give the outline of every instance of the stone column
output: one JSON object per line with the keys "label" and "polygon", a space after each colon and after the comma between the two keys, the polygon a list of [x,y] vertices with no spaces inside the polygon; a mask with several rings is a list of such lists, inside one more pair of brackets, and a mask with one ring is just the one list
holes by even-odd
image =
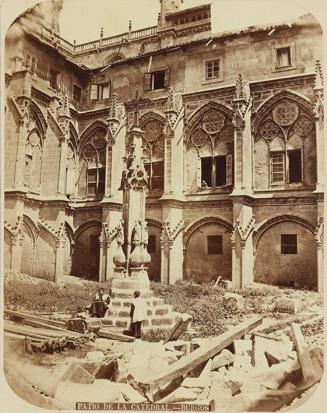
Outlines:
{"label": "stone column", "polygon": [[67,153],[68,147],[67,142],[63,136],[60,141],[60,153],[59,170],[57,192],[58,195],[65,195],[66,189],[66,177],[67,157]]}
{"label": "stone column", "polygon": [[63,278],[64,272],[64,243],[63,241],[60,237],[56,242],[56,246],[55,267],[55,281],[56,285],[62,285],[64,282]]}
{"label": "stone column", "polygon": [[99,237],[99,255],[100,253],[99,260],[99,282],[104,282],[105,280],[105,265],[104,250],[105,250],[104,245],[106,243],[103,238],[102,233]]}
{"label": "stone column", "polygon": [[321,242],[317,242],[317,262],[318,282],[318,292],[320,295],[324,295],[324,279],[325,275],[324,268],[324,255],[323,246]]}
{"label": "stone column", "polygon": [[317,164],[317,179],[316,188],[315,192],[324,192],[324,163],[325,162],[324,155],[325,157],[324,148],[324,115],[323,108],[322,108],[316,112],[315,117],[315,122],[316,142]]}
{"label": "stone column", "polygon": [[12,236],[11,241],[12,241],[11,258],[11,264],[10,268],[13,273],[20,273],[21,271],[22,248],[23,239],[23,235],[21,234],[17,234],[16,236]]}
{"label": "stone column", "polygon": [[24,178],[25,156],[25,152],[27,137],[27,133],[25,121],[24,119],[21,119],[19,125],[19,131],[17,137],[17,144],[16,159],[15,166],[14,185],[15,189],[24,189]]}

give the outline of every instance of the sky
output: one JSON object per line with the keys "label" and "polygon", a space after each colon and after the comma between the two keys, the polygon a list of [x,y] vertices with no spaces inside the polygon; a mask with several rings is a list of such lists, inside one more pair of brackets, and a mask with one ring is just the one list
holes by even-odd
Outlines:
{"label": "sky", "polygon": [[[101,27],[103,27],[104,37],[108,37],[128,31],[128,21],[132,20],[132,30],[153,26],[157,24],[157,17],[160,10],[160,0],[64,0],[64,5],[61,13],[60,26],[61,36],[72,43],[75,39],[77,44],[98,39],[100,34]],[[309,12],[299,4],[304,0],[212,0],[212,29],[213,33],[241,28],[253,25],[273,23],[292,19]],[[208,3],[211,1],[201,0],[184,0],[183,9]]]}

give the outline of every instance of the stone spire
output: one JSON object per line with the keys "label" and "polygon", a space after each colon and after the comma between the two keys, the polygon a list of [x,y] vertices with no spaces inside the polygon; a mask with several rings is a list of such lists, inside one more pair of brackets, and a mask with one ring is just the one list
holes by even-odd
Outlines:
{"label": "stone spire", "polygon": [[324,84],[323,74],[322,67],[320,60],[316,60],[315,71],[315,84],[314,89],[317,93],[319,91],[323,92]]}

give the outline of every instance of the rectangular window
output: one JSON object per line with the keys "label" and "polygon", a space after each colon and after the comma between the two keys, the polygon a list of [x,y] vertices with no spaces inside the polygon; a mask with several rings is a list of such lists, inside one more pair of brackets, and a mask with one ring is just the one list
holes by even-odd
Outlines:
{"label": "rectangular window", "polygon": [[54,71],[55,70],[50,69],[50,87],[54,89],[57,89],[58,85],[58,72]]}
{"label": "rectangular window", "polygon": [[90,248],[90,252],[97,253],[99,249],[99,236],[97,235],[90,235],[89,246]]}
{"label": "rectangular window", "polygon": [[208,80],[212,79],[219,78],[219,60],[217,59],[215,60],[214,60],[206,62],[206,79]]}
{"label": "rectangular window", "polygon": [[79,86],[75,85],[73,87],[73,98],[76,102],[80,102],[81,98],[81,94],[82,90]]}
{"label": "rectangular window", "polygon": [[151,185],[151,189],[158,190],[163,190],[164,182],[164,165],[163,161],[160,161],[156,162],[152,162],[152,168]]}
{"label": "rectangular window", "polygon": [[91,85],[90,94],[91,101],[92,100],[99,100],[108,99],[110,96],[110,83],[105,83],[101,84],[95,84]]}
{"label": "rectangular window", "polygon": [[281,254],[297,254],[297,234],[281,234]]}
{"label": "rectangular window", "polygon": [[33,56],[31,59],[31,73],[34,74],[36,69],[36,60]]}
{"label": "rectangular window", "polygon": [[205,188],[206,187],[212,187],[212,168],[213,160],[211,157],[207,157],[205,158],[201,158],[201,186]]}
{"label": "rectangular window", "polygon": [[226,156],[219,156],[215,158],[215,167],[216,183],[215,187],[224,186],[226,183]]}
{"label": "rectangular window", "polygon": [[97,177],[97,169],[88,169],[87,172],[87,194],[91,196],[95,196],[96,195]]}
{"label": "rectangular window", "polygon": [[284,168],[284,154],[279,152],[277,153],[272,153],[271,156],[271,182],[273,183],[280,182],[284,182],[285,177]]}
{"label": "rectangular window", "polygon": [[156,253],[156,236],[154,235],[149,235],[148,240],[148,245],[147,250],[151,255],[151,253],[154,254]]}
{"label": "rectangular window", "polygon": [[277,57],[277,67],[279,68],[291,66],[291,52],[290,47],[281,47],[283,48],[278,48],[276,49]]}
{"label": "rectangular window", "polygon": [[210,255],[219,255],[223,254],[222,235],[214,236],[210,235],[212,236],[207,236],[207,254]]}
{"label": "rectangular window", "polygon": [[162,70],[151,72],[152,73],[149,72],[144,74],[144,90],[146,91],[163,89],[168,87],[169,83],[169,69],[164,69],[166,70]]}
{"label": "rectangular window", "polygon": [[292,151],[288,151],[289,169],[289,183],[297,183],[302,182],[302,151],[300,150],[290,150]]}

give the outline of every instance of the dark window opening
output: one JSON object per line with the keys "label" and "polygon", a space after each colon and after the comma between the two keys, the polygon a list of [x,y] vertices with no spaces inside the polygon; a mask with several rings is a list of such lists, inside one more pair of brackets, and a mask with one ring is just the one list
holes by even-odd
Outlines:
{"label": "dark window opening", "polygon": [[219,156],[215,158],[216,163],[215,165],[216,169],[215,174],[216,172],[216,186],[224,186],[226,183],[226,157],[224,156]]}
{"label": "dark window opening", "polygon": [[81,98],[81,93],[82,91],[80,87],[76,85],[74,85],[73,88],[73,99],[78,102],[80,102]]}
{"label": "dark window opening", "polygon": [[218,236],[207,236],[207,251],[208,255],[219,255],[223,254],[222,236],[220,235]]}
{"label": "dark window opening", "polygon": [[54,89],[57,89],[58,85],[57,80],[58,76],[58,72],[51,70],[50,71],[50,87]]}
{"label": "dark window opening", "polygon": [[96,253],[99,249],[99,236],[95,235],[90,235],[90,252]]}
{"label": "dark window opening", "polygon": [[297,234],[281,234],[281,254],[297,254]]}
{"label": "dark window opening", "polygon": [[144,166],[148,176],[148,181],[149,189],[152,190],[163,190],[164,186],[164,162],[162,161],[157,161],[150,163],[144,164]]}
{"label": "dark window opening", "polygon": [[149,235],[148,240],[148,244],[147,249],[148,253],[153,254],[157,253],[156,252],[156,236],[154,235]]}
{"label": "dark window opening", "polygon": [[99,176],[98,183],[98,194],[104,194],[105,190],[105,168],[100,168],[98,171]]}
{"label": "dark window opening", "polygon": [[153,90],[162,89],[165,87],[165,70],[161,71],[155,72],[154,71],[152,75],[153,77]]}
{"label": "dark window opening", "polygon": [[282,47],[284,48],[280,48],[276,49],[277,57],[277,67],[281,68],[282,67],[286,67],[291,66],[291,52],[290,47]]}
{"label": "dark window opening", "polygon": [[302,182],[302,161],[301,150],[291,150],[293,151],[288,151],[289,165],[289,183],[297,183]]}
{"label": "dark window opening", "polygon": [[212,169],[213,159],[208,157],[209,158],[201,158],[201,186],[204,187],[212,187]]}
{"label": "dark window opening", "polygon": [[169,69],[167,69],[163,70],[144,73],[144,84],[143,86],[145,91],[156,90],[167,88],[169,84]]}

